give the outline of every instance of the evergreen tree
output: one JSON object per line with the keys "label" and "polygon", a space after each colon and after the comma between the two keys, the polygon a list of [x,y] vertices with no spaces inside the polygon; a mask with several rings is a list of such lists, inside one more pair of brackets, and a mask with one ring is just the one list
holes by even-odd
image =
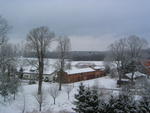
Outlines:
{"label": "evergreen tree", "polygon": [[117,97],[116,102],[114,105],[114,109],[115,107],[114,112],[117,113],[136,113],[136,109],[135,102],[132,97],[128,96],[130,95],[123,94],[121,94]]}
{"label": "evergreen tree", "polygon": [[75,94],[75,97],[76,101],[74,101],[74,105],[77,107],[72,109],[79,113],[83,113],[85,105],[85,86],[81,83],[79,87],[78,94]]}
{"label": "evergreen tree", "polygon": [[8,77],[5,73],[4,75],[1,75],[0,78],[1,82],[0,80],[0,95],[4,98],[4,102],[5,102],[7,97],[9,94],[9,83],[8,85],[9,81]]}
{"label": "evergreen tree", "polygon": [[20,83],[18,78],[14,77],[10,79],[12,80],[9,82],[9,91],[12,95],[13,93],[13,98],[15,101],[16,94],[18,91],[18,90]]}
{"label": "evergreen tree", "polygon": [[139,103],[138,109],[138,113],[150,113],[150,98],[144,97],[143,96]]}
{"label": "evergreen tree", "polygon": [[98,111],[99,102],[98,98],[98,94],[96,89],[93,89],[87,88],[85,92],[85,102],[84,113],[97,113]]}
{"label": "evergreen tree", "polygon": [[11,94],[15,95],[14,96],[14,100],[15,98],[15,96],[18,91],[19,86],[20,84],[18,83],[20,83],[18,78],[16,76],[15,78],[15,73],[13,72],[9,72],[9,71],[2,74],[1,72],[0,77],[0,94],[3,98],[4,96],[4,102],[5,102],[7,97]]}
{"label": "evergreen tree", "polygon": [[76,108],[74,108],[75,111],[79,113],[98,113],[99,104],[98,93],[96,89],[85,88],[82,83],[79,87],[79,93],[75,95],[76,102],[75,100],[74,104],[76,105]]}
{"label": "evergreen tree", "polygon": [[140,92],[142,97],[140,101],[139,102],[138,109],[139,113],[150,113],[150,81],[147,79],[141,79],[143,80],[138,82],[138,83],[140,87],[138,87],[142,90]]}
{"label": "evergreen tree", "polygon": [[113,96],[111,96],[108,101],[109,102],[107,102],[102,99],[98,102],[100,102],[99,107],[99,113],[115,113],[114,110],[115,109],[114,105],[116,102],[116,98]]}

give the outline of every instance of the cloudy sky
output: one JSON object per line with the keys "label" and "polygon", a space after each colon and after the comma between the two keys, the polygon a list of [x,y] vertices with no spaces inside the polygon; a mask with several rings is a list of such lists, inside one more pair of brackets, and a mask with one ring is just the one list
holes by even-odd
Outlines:
{"label": "cloudy sky", "polygon": [[33,28],[40,26],[47,26],[58,35],[68,35],[71,39],[72,46],[72,50],[87,50],[85,51],[93,50],[99,51],[106,50],[109,44],[118,39],[124,37],[131,35],[137,35],[148,40],[150,43],[150,4],[150,0],[0,0],[0,15],[7,19],[8,23],[13,27],[9,35],[9,36],[13,42],[17,42],[25,40],[27,33]]}

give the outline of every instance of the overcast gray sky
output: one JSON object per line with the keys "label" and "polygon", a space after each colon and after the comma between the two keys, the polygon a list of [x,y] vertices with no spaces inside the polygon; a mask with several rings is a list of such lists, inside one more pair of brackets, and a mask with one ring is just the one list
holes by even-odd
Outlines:
{"label": "overcast gray sky", "polygon": [[150,0],[0,0],[0,15],[1,15],[8,20],[8,22],[13,28],[9,34],[12,42],[18,42],[25,39],[28,32],[33,28],[44,25],[47,26],[58,35],[67,35],[71,38],[72,46],[72,50],[97,50],[99,51],[107,49],[108,45],[119,38],[126,37],[130,35],[137,35],[148,40],[150,43],[150,4]]}

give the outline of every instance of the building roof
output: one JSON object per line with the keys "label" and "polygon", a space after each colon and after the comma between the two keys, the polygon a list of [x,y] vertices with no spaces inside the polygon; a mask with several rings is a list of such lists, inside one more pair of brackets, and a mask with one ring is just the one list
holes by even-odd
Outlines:
{"label": "building roof", "polygon": [[[133,77],[134,79],[140,77],[146,77],[147,75],[142,73],[138,71],[136,72],[135,72]],[[127,73],[126,76],[131,79],[132,75],[132,73]]]}
{"label": "building roof", "polygon": [[102,66],[97,66],[93,67],[94,69],[99,70],[105,70],[105,66],[101,65]]}
{"label": "building roof", "polygon": [[76,69],[71,69],[64,71],[68,74],[74,74],[83,73],[90,72],[94,72],[95,70],[91,68],[84,68],[80,69],[74,68]]}

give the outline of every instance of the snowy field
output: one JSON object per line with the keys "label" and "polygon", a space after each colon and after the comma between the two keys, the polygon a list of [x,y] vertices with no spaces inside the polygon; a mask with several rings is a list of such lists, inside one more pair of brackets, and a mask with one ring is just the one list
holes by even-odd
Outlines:
{"label": "snowy field", "polygon": [[[38,104],[35,98],[35,96],[37,89],[37,84],[31,85],[26,84],[28,83],[24,83],[20,89],[20,90],[16,97],[16,100],[10,100],[6,103],[4,105],[3,100],[4,99],[0,97],[0,113],[22,113],[23,108],[25,108],[25,111],[28,112],[35,110],[38,110]],[[57,99],[56,97],[56,102],[55,106],[53,103],[53,99],[48,92],[48,90],[52,87],[58,83],[45,83],[44,81],[43,85],[44,93],[44,99],[42,109],[43,111],[49,109],[54,111],[57,112],[61,110],[66,110],[70,112],[73,112],[72,108],[74,107],[73,103],[74,99],[74,94],[77,93],[78,85],[79,87],[80,82],[78,82],[70,84],[73,87],[70,94],[70,98],[68,101],[68,97],[67,94],[65,90],[66,85],[64,84],[62,89],[63,90],[59,92],[59,95]],[[81,82],[88,87],[92,87],[94,85],[98,85],[99,87],[110,88],[116,88],[116,80],[114,79],[112,79],[106,76],[107,77],[103,77],[95,79],[84,81]]]}

